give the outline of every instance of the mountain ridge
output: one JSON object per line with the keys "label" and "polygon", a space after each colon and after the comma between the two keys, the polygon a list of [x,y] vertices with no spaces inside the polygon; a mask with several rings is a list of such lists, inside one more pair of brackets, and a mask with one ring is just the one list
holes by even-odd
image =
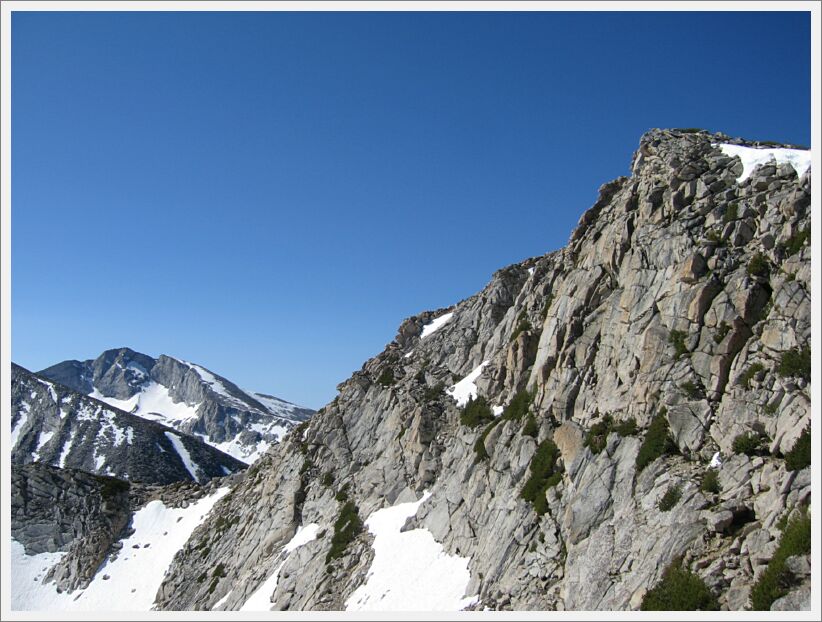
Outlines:
{"label": "mountain ridge", "polygon": [[[490,610],[635,610],[646,608],[674,570],[703,586],[709,598],[678,609],[809,609],[810,550],[793,553],[789,571],[777,566],[785,532],[801,522],[811,503],[810,455],[801,453],[810,415],[810,239],[811,172],[799,161],[763,160],[749,171],[744,158],[761,158],[763,152],[730,156],[722,145],[756,147],[759,143],[701,131],[653,130],[642,136],[628,176],[605,183],[562,249],[500,269],[480,292],[452,306],[404,319],[394,340],[338,386],[339,394],[309,420],[298,425],[241,476],[174,557],[156,594],[157,610],[407,610],[409,601],[423,608]],[[420,556],[434,542],[449,579],[419,566]],[[393,569],[379,561],[384,542],[415,542],[398,550]],[[777,571],[783,586],[762,601],[761,582]]]}
{"label": "mountain ridge", "polygon": [[127,412],[163,423],[181,431],[197,436],[210,445],[246,463],[254,462],[272,443],[277,442],[287,430],[310,416],[314,411],[266,394],[244,391],[228,380],[199,365],[162,354],[156,359],[128,348],[104,350],[97,358],[84,361],[67,360],[44,369],[40,374]]}

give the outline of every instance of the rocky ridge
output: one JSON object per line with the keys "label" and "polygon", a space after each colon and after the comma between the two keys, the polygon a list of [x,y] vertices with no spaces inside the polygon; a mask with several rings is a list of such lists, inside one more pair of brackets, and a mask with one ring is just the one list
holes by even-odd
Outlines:
{"label": "rocky ridge", "polygon": [[[810,420],[809,373],[783,365],[802,356],[810,337],[810,171],[799,177],[790,164],[766,163],[742,181],[743,162],[722,152],[720,145],[764,146],[707,132],[653,130],[642,137],[630,175],[604,185],[596,204],[583,215],[566,248],[498,271],[485,290],[449,309],[405,320],[394,342],[339,387],[339,396],[262,460],[214,511],[236,522],[215,540],[214,521],[202,525],[178,556],[157,597],[165,609],[239,608],[269,575],[272,557],[301,524],[318,523],[326,533],[286,562],[270,600],[276,609],[338,609],[367,575],[372,556],[366,531],[349,542],[342,557],[327,564],[333,525],[341,509],[340,490],[355,501],[360,516],[431,490],[432,495],[406,527],[423,526],[451,553],[470,557],[471,580],[465,594],[478,594],[478,609],[638,609],[646,594],[678,559],[708,585],[723,609],[751,608],[750,586],[764,571],[778,544],[781,520],[810,501],[810,469],[787,470],[785,458]],[[461,425],[457,403],[444,389],[480,368],[476,392],[494,407],[509,404],[526,389],[534,425],[504,415],[483,429]],[[521,497],[537,451],[549,439],[558,447],[558,481],[544,492],[543,513]],[[636,459],[657,416],[669,428],[672,448],[640,469]],[[191,577],[220,562],[227,576],[208,594]],[[716,492],[704,491],[703,480],[717,451],[721,456]],[[454,315],[435,332],[421,339],[422,328],[447,311]],[[755,452],[734,451],[740,436],[759,439]],[[214,543],[206,557],[193,554],[204,541]],[[602,443],[592,443],[592,428],[606,429]],[[612,430],[610,422],[627,423],[625,436]],[[672,489],[673,507],[660,505]]]}
{"label": "rocky ridge", "polygon": [[164,355],[156,359],[127,348],[107,350],[95,359],[83,361],[72,360],[61,362],[37,373],[43,376],[130,413],[155,421],[200,438],[208,444],[246,463],[251,463],[289,430],[312,415],[314,411],[300,407],[270,395],[242,390],[233,383],[201,366]]}
{"label": "rocky ridge", "polygon": [[205,482],[214,477],[222,477],[246,468],[246,464],[206,444],[200,439],[160,424],[125,412],[32,373],[19,366],[12,364],[11,431],[12,464],[19,465],[37,462],[63,468],[81,469],[93,474],[113,476],[119,479],[150,484],[168,484],[182,480]]}
{"label": "rocky ridge", "polygon": [[[157,593],[156,607],[169,610],[239,610],[262,595],[263,609],[343,609],[357,605],[348,598],[373,578],[376,537],[360,522],[382,510],[425,497],[402,531],[426,530],[448,555],[467,560],[470,576],[463,589],[473,608],[503,610],[638,610],[671,568],[681,567],[697,577],[720,609],[749,609],[755,606],[751,588],[783,554],[780,539],[811,505],[810,454],[802,458],[810,419],[810,173],[776,161],[757,166],[747,177],[745,164],[720,146],[773,147],[701,131],[653,130],[643,136],[629,175],[605,184],[563,249],[501,269],[481,292],[451,307],[407,319],[390,345],[340,386],[336,399],[274,446],[240,477],[178,552]],[[766,603],[775,610],[809,608],[810,558],[803,552],[782,559],[791,588]],[[311,526],[314,537],[294,541]]]}

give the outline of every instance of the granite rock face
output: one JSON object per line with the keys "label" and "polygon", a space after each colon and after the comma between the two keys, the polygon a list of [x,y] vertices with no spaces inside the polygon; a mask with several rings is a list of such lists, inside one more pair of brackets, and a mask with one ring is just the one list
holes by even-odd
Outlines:
{"label": "granite rock face", "polygon": [[[375,563],[374,538],[366,528],[340,535],[354,511],[363,521],[378,510],[430,494],[402,529],[426,529],[448,554],[469,558],[465,596],[477,596],[472,608],[500,610],[636,610],[670,565],[680,563],[703,580],[724,610],[751,608],[751,587],[776,552],[786,517],[811,503],[810,467],[789,471],[786,458],[810,421],[810,372],[804,361],[810,334],[810,173],[777,162],[760,166],[743,179],[744,165],[718,145],[763,146],[708,132],[652,130],[643,136],[629,175],[603,185],[595,205],[583,215],[566,248],[498,270],[483,291],[450,307],[406,319],[392,343],[339,386],[339,396],[249,467],[177,554],[157,594],[156,607],[168,610],[238,610],[262,589],[267,609],[344,610],[352,593],[367,581]],[[797,580],[791,592],[773,603],[774,609],[807,607],[807,557],[801,555],[789,561]],[[301,527],[316,523],[316,536],[283,559],[283,551]],[[474,421],[460,417],[469,394],[484,398],[489,406]]]}
{"label": "granite rock face", "polygon": [[[790,165],[761,166],[741,181],[742,162],[723,153],[718,144],[760,145],[709,133],[654,130],[643,136],[630,175],[604,185],[595,206],[584,213],[566,248],[498,271],[484,290],[452,307],[405,320],[395,340],[339,387],[338,397],[266,455],[216,511],[237,519],[201,561],[193,552],[200,543],[214,541],[214,519],[202,525],[176,559],[157,597],[160,608],[174,609],[238,609],[268,576],[277,552],[301,524],[318,523],[324,535],[287,562],[270,600],[276,609],[339,609],[370,571],[372,538],[365,531],[348,545],[342,558],[325,564],[341,503],[334,494],[343,489],[364,518],[377,509],[432,493],[406,527],[425,527],[449,553],[470,557],[468,595],[478,594],[477,609],[635,609],[676,559],[705,580],[724,609],[748,609],[750,586],[775,551],[781,517],[810,502],[809,469],[788,472],[784,458],[810,420],[809,370],[783,368],[784,354],[800,355],[810,340],[810,170],[799,177]],[[461,425],[460,409],[448,389],[480,368],[475,389],[493,408],[510,404],[518,392],[527,391],[533,422],[504,415],[486,427]],[[521,496],[537,447],[552,438],[560,451],[558,483],[547,489],[543,514]],[[655,417],[663,417],[670,432],[670,450],[638,469],[637,457]],[[227,574],[210,594],[191,580],[202,568],[222,562]],[[719,493],[702,491],[702,482],[715,453],[720,452]],[[745,433],[761,440],[755,454],[734,453],[734,440]],[[606,425],[601,447],[590,442],[593,426]],[[453,313],[435,332],[422,336],[424,326]],[[779,600],[778,606],[807,601],[800,597]]]}
{"label": "granite rock face", "polygon": [[206,444],[199,438],[122,411],[12,364],[11,429],[12,463],[16,465],[39,463],[65,468],[80,469],[94,474],[112,476],[123,480],[153,484],[167,484],[182,480],[205,482],[214,477],[222,477],[247,467],[244,463]]}
{"label": "granite rock face", "polygon": [[208,444],[248,464],[254,461],[270,446],[296,425],[310,417],[314,411],[300,407],[270,395],[243,390],[228,380],[198,365],[164,355],[156,359],[126,348],[105,351],[95,359],[84,361],[68,360],[43,370],[38,374],[132,414],[156,421],[191,435],[198,436]]}

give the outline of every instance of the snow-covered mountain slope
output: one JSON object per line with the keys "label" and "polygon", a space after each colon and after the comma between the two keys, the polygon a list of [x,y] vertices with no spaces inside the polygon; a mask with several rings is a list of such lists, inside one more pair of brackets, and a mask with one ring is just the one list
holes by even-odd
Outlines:
{"label": "snow-covered mountain slope", "polygon": [[192,532],[206,517],[214,505],[230,491],[230,481],[215,481],[206,489],[194,486],[153,489],[70,470],[62,470],[35,464],[14,468],[12,491],[13,503],[11,552],[12,576],[11,609],[16,610],[36,610],[147,611],[151,609],[165,573],[178,551],[184,547]]}
{"label": "snow-covered mountain slope", "polygon": [[273,443],[279,439],[289,430],[312,415],[314,411],[300,407],[270,395],[243,390],[224,378],[198,365],[163,355],[156,359],[126,348],[107,350],[94,360],[80,361],[65,361],[41,371],[41,375],[137,416],[155,421],[201,438],[210,445],[246,463],[252,463]]}
{"label": "snow-covered mountain slope", "polygon": [[246,464],[205,443],[199,438],[170,427],[125,412],[12,364],[11,418],[10,423],[13,464],[43,463],[63,468],[75,468],[101,475],[107,475],[130,481],[163,484],[184,480],[203,482],[244,469]]}

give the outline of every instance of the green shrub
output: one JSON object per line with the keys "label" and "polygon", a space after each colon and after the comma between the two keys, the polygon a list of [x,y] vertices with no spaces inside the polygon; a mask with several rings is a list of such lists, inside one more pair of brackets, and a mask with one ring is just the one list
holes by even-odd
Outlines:
{"label": "green shrub", "polygon": [[520,313],[518,319],[518,323],[514,331],[511,336],[510,340],[511,342],[515,341],[518,336],[523,332],[530,331],[532,327],[527,317],[525,311]]}
{"label": "green shrub", "polygon": [[335,495],[335,500],[339,502],[344,502],[348,500],[348,493],[349,485],[345,484]]}
{"label": "green shrub", "polygon": [[520,420],[529,413],[529,408],[533,397],[531,393],[527,391],[519,391],[502,413],[501,418],[508,420]]}
{"label": "green shrub", "polygon": [[809,382],[811,371],[811,354],[809,346],[794,349],[783,352],[777,371],[782,377],[799,377],[804,379]]}
{"label": "green shrub", "polygon": [[735,453],[744,454],[749,456],[766,455],[768,453],[766,445],[767,437],[754,431],[750,431],[736,436],[733,441],[732,448]]}
{"label": "green shrub", "polygon": [[789,257],[799,252],[806,242],[810,240],[810,227],[806,227],[796,233],[784,243],[779,245],[784,251],[787,257]]}
{"label": "green shrub", "polygon": [[738,202],[731,202],[727,207],[725,213],[723,217],[723,222],[728,223],[738,219]]}
{"label": "green shrub", "polygon": [[589,447],[593,454],[599,454],[607,445],[607,438],[611,432],[615,432],[622,437],[635,435],[637,431],[636,419],[632,417],[620,422],[615,422],[610,414],[606,414],[602,420],[592,426],[587,433],[584,440],[584,446]]}
{"label": "green shrub", "polygon": [[553,294],[551,291],[546,298],[541,312],[541,318],[543,323],[547,317],[550,308],[553,301]]}
{"label": "green shrub", "polygon": [[811,446],[810,427],[807,425],[791,449],[785,454],[786,468],[789,471],[800,470],[811,465]]}
{"label": "green shrub", "polygon": [[680,385],[680,387],[683,391],[690,399],[694,400],[699,399],[702,395],[702,390],[700,386],[699,386],[691,380],[688,380]]}
{"label": "green shrub", "polygon": [[630,417],[616,424],[614,429],[621,437],[632,436],[636,435],[638,431],[637,423],[635,417]]}
{"label": "green shrub", "polygon": [[761,372],[765,370],[764,364],[757,362],[749,366],[747,370],[739,377],[738,384],[742,386],[747,389],[750,389],[750,382],[754,376]]}
{"label": "green shrub", "polygon": [[700,488],[702,492],[717,494],[721,491],[718,474],[718,470],[711,468],[709,468],[705,473],[702,480]]}
{"label": "green shrub", "polygon": [[529,413],[522,431],[523,435],[532,437],[537,439],[539,428],[535,416],[531,413]]}
{"label": "green shrub", "polygon": [[530,475],[521,492],[521,497],[527,501],[531,502],[538,515],[544,514],[547,510],[547,502],[545,494],[548,489],[556,485],[561,481],[562,473],[561,469],[557,467],[557,461],[560,456],[559,449],[552,440],[546,438],[538,447],[531,460],[530,467]]}
{"label": "green shrub", "polygon": [[357,506],[351,501],[346,501],[340,511],[340,513],[334,525],[334,532],[331,542],[331,547],[326,557],[327,564],[334,559],[341,557],[344,553],[348,545],[362,532],[363,524],[360,518]]}
{"label": "green shrub", "polygon": [[763,611],[769,610],[775,600],[787,594],[792,582],[792,577],[785,567],[785,562],[790,556],[809,554],[811,550],[811,520],[806,510],[789,521],[783,532],[777,549],[764,571],[754,585],[751,592],[752,609]]}
{"label": "green shrub", "polygon": [[724,241],[721,237],[720,233],[718,231],[711,229],[706,234],[706,239],[710,242],[714,243],[718,246],[724,246]]}
{"label": "green shrub", "polygon": [[584,446],[588,447],[593,454],[598,454],[606,447],[608,434],[612,431],[613,421],[610,414],[606,414],[602,420],[591,426],[586,435],[584,441]]}
{"label": "green shrub", "polygon": [[723,320],[717,328],[715,333],[713,337],[714,341],[718,344],[722,342],[727,335],[731,328],[727,323]]}
{"label": "green shrub", "polygon": [[646,593],[641,604],[641,611],[715,611],[719,609],[718,603],[716,598],[701,578],[681,566],[680,562],[674,562],[665,572],[660,582],[653,588]]}
{"label": "green shrub", "polygon": [[668,488],[658,503],[658,507],[660,511],[666,512],[672,509],[678,502],[681,499],[682,491],[680,484],[675,484]]}
{"label": "green shrub", "polygon": [[310,459],[306,458],[305,457],[304,462],[303,462],[299,471],[299,474],[302,475],[313,467],[313,464]]}
{"label": "green shrub", "polygon": [[324,487],[330,487],[334,482],[334,474],[330,471],[327,471],[323,474],[321,482]]}
{"label": "green shrub", "polygon": [[426,402],[436,401],[435,400],[442,396],[445,386],[443,382],[440,382],[431,387],[426,387],[423,393],[423,397]]}
{"label": "green shrub", "polygon": [[385,387],[393,385],[395,382],[394,373],[392,367],[385,367],[377,380],[379,384]]}
{"label": "green shrub", "polygon": [[748,264],[747,271],[750,276],[765,277],[769,276],[770,268],[769,263],[766,257],[760,253],[756,253],[751,259]]}
{"label": "green shrub", "polygon": [[671,437],[669,430],[668,422],[663,409],[652,421],[646,433],[645,437],[637,455],[636,461],[637,471],[640,472],[649,464],[664,454],[669,453],[675,450],[676,446]]}
{"label": "green shrub", "polygon": [[679,358],[685,354],[687,354],[689,351],[685,342],[687,337],[687,333],[677,330],[671,330],[669,334],[669,342],[674,346],[676,358]]}
{"label": "green shrub", "polygon": [[481,396],[474,399],[471,396],[460,414],[460,424],[470,427],[476,427],[486,424],[494,419],[492,411],[485,398]]}

